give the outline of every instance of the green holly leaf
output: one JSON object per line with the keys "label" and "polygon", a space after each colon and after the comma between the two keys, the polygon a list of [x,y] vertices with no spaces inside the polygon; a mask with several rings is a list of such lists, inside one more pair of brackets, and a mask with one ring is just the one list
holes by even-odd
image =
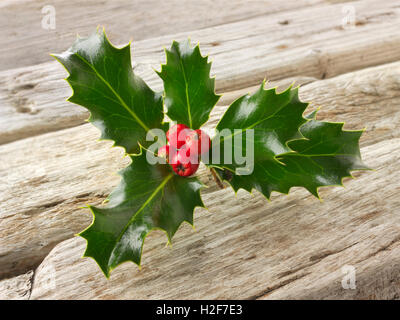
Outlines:
{"label": "green holly leaf", "polygon": [[146,135],[150,128],[160,128],[163,117],[162,95],[151,90],[141,78],[134,74],[131,63],[130,45],[118,49],[109,42],[104,32],[97,32],[86,38],[78,38],[69,50],[54,57],[65,67],[69,73],[67,80],[73,90],[73,95],[67,100],[83,106],[89,110],[91,114],[89,119],[101,132],[101,139],[115,140],[115,145],[124,147],[128,153],[134,153],[139,151],[138,141],[146,146]]}
{"label": "green holly leaf", "polygon": [[[362,161],[359,148],[359,140],[363,131],[346,131],[342,129],[344,123],[336,123],[324,122],[315,120],[316,111],[305,118],[301,115],[308,105],[298,101],[297,90],[295,89],[278,94],[269,91],[270,97],[265,100],[252,100],[253,111],[251,113],[272,113],[278,109],[266,122],[262,121],[263,129],[273,131],[278,139],[270,139],[274,148],[270,148],[268,144],[262,141],[269,141],[268,136],[255,133],[254,138],[255,149],[254,158],[254,169],[250,175],[236,175],[234,170],[238,168],[238,164],[219,165],[217,171],[223,180],[227,180],[236,192],[241,188],[250,192],[252,189],[256,189],[269,198],[272,191],[276,191],[287,194],[292,187],[297,186],[306,188],[309,192],[318,197],[318,188],[322,186],[341,185],[344,177],[351,176],[351,171],[369,169]],[[225,120],[225,114],[218,127],[224,127],[229,122],[229,126],[254,127],[257,131],[258,123],[255,127],[239,117],[245,108],[239,108],[236,101],[228,110],[227,114],[230,121]],[[280,109],[277,97],[281,96],[279,101],[291,101]],[[243,101],[251,100],[252,96],[246,96],[238,100]],[[261,92],[257,92],[254,96],[259,96]],[[276,118],[277,114],[283,116]],[[292,101],[287,97],[292,96]],[[278,146],[283,152],[279,152]],[[263,115],[258,118],[263,119]],[[278,121],[273,121],[274,117]]]}
{"label": "green holly leaf", "polygon": [[[217,129],[221,135],[217,135],[213,140],[213,150],[220,150],[221,152],[230,146],[232,150],[232,156],[236,148],[241,148],[244,155],[247,151],[247,145],[253,146],[254,152],[254,160],[256,163],[263,160],[268,160],[276,163],[280,162],[274,158],[279,154],[286,153],[291,151],[286,142],[299,136],[299,127],[307,121],[302,115],[308,104],[300,101],[298,97],[298,88],[293,89],[289,88],[283,92],[278,94],[274,88],[266,90],[264,81],[259,89],[252,95],[248,94],[243,96],[232,103],[218,124]],[[234,171],[242,166],[235,161],[235,157],[232,157],[232,164],[228,164],[225,158],[221,157],[225,168]],[[224,134],[225,129],[232,134],[228,135]],[[253,135],[249,136],[252,131]]]}
{"label": "green holly leaf", "polygon": [[161,229],[166,233],[169,243],[181,223],[185,221],[193,226],[193,212],[196,207],[204,207],[200,195],[200,189],[204,186],[195,178],[186,178],[175,175],[167,165],[152,165],[148,163],[145,151],[140,154],[131,157],[132,163],[120,172],[122,179],[120,184],[110,195],[106,207],[90,207],[93,214],[93,223],[79,235],[87,240],[87,246],[84,256],[94,258],[106,276],[109,277],[110,271],[123,262],[130,261],[140,265],[142,250],[145,237],[152,229]]}
{"label": "green holly leaf", "polygon": [[165,50],[166,54],[166,64],[162,65],[161,72],[157,72],[164,84],[164,103],[167,109],[167,113],[170,119],[194,129],[198,129],[208,120],[210,112],[217,102],[220,97],[215,94],[215,79],[210,77],[211,63],[207,62],[208,58],[201,56],[200,50],[198,45],[192,48],[189,40],[181,42],[173,42],[170,50]]}
{"label": "green holly leaf", "polygon": [[[152,229],[161,229],[166,233],[169,243],[183,221],[193,224],[193,213],[196,206],[204,207],[199,193],[203,186],[197,178],[176,176],[168,164],[149,164],[145,151],[152,141],[146,142],[146,136],[151,128],[159,128],[166,132],[168,123],[163,123],[163,101],[170,119],[196,129],[205,123],[219,98],[215,93],[214,79],[210,77],[211,64],[206,57],[201,56],[199,46],[191,47],[189,41],[173,42],[170,50],[166,50],[167,60],[158,73],[164,83],[164,95],[153,92],[132,70],[129,45],[119,49],[113,46],[103,33],[97,32],[87,38],[79,38],[67,52],[54,56],[70,72],[67,79],[73,90],[73,94],[68,100],[87,108],[91,114],[89,120],[101,130],[101,138],[114,140],[115,145],[125,147],[133,163],[120,172],[122,179],[118,187],[111,193],[105,206],[99,207],[88,206],[93,215],[92,224],[79,235],[87,240],[85,256],[94,258],[107,278],[113,269],[123,262],[130,261],[140,265],[144,239]],[[359,141],[362,131],[344,131],[342,123],[316,121],[316,111],[306,117],[302,116],[308,104],[299,100],[297,88],[289,88],[280,94],[274,89],[265,90],[265,82],[253,95],[248,94],[234,101],[217,125],[218,132],[223,133],[214,137],[212,152],[230,150],[234,158],[215,163],[213,157],[208,165],[215,168],[218,174],[230,183],[236,192],[241,188],[249,191],[256,189],[269,198],[272,191],[288,193],[291,187],[302,186],[318,197],[318,187],[330,185],[341,185],[344,177],[351,176],[351,170],[367,169],[360,158]],[[243,156],[249,152],[254,156],[251,160],[252,171],[243,171],[243,164],[234,155],[240,147]]]}
{"label": "green holly leaf", "polygon": [[314,119],[309,121],[299,129],[304,138],[288,142],[289,147],[295,152],[288,153],[278,156],[277,159],[283,163],[285,167],[286,175],[285,180],[289,180],[284,187],[286,194],[291,186],[300,186],[304,187],[314,195],[318,197],[318,188],[322,186],[327,186],[342,185],[343,178],[347,177],[351,177],[351,171],[358,170],[365,170],[369,169],[363,162],[361,156],[359,146],[359,139],[364,131],[351,131],[343,130],[343,123],[335,123],[319,121]]}

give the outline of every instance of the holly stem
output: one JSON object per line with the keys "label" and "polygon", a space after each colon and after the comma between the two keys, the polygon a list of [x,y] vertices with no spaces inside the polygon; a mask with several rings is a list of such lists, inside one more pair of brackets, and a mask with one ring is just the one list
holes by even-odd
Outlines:
{"label": "holly stem", "polygon": [[210,168],[210,172],[211,172],[215,182],[216,182],[217,186],[221,189],[225,189],[225,186],[224,185],[218,176],[214,169],[215,168]]}

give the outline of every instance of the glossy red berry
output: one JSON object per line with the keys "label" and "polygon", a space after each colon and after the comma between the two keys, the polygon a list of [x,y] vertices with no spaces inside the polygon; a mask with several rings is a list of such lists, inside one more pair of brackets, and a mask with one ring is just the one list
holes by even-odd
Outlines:
{"label": "glossy red berry", "polygon": [[175,154],[170,163],[171,166],[175,173],[181,176],[185,177],[193,175],[197,170],[199,166],[198,156],[196,155],[191,155],[189,150],[184,146]]}
{"label": "glossy red berry", "polygon": [[189,134],[191,130],[185,125],[183,124],[177,124],[173,126],[167,131],[166,137],[170,145],[171,146],[177,149],[180,149],[185,143],[187,134]]}
{"label": "glossy red berry", "polygon": [[210,138],[208,134],[199,129],[190,132],[186,137],[186,147],[191,150],[192,153],[202,154],[208,152],[211,146],[211,142]]}

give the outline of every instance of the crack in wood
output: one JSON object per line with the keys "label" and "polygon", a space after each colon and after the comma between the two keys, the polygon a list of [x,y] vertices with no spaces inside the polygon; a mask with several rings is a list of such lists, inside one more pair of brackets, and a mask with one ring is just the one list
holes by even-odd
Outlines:
{"label": "crack in wood", "polygon": [[246,299],[247,300],[256,300],[263,297],[267,296],[273,292],[293,282],[303,278],[309,275],[311,273],[304,273],[283,281],[273,286],[269,287],[265,290],[261,292]]}
{"label": "crack in wood", "polygon": [[359,263],[367,260],[373,257],[374,257],[380,253],[384,252],[385,251],[391,250],[390,248],[395,244],[400,241],[400,236],[398,236],[387,244],[381,247],[375,251],[368,255],[364,258],[360,260],[357,261],[357,263]]}

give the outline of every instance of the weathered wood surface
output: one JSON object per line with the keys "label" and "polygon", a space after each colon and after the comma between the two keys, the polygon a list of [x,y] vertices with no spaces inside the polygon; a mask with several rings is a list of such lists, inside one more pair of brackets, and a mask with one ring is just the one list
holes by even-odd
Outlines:
{"label": "weathered wood surface", "polygon": [[[104,25],[112,39],[118,42],[127,42],[130,38],[135,41],[158,36],[200,29],[268,15],[275,13],[327,3],[325,0],[288,0],[278,3],[272,0],[255,0],[250,1],[232,0],[228,1],[222,0],[170,0],[166,1],[150,0],[116,0],[99,2],[98,0],[72,0],[68,1],[60,0],[47,1],[29,0],[10,1],[2,0],[0,4],[0,57],[0,70],[33,65],[47,61],[49,52],[66,50],[65,46],[73,41],[77,34],[85,34],[93,32],[97,25]],[[41,12],[43,7],[49,5],[54,6],[56,15],[56,30],[42,28],[42,20],[45,14]]]}
{"label": "weathered wood surface", "polygon": [[[127,158],[123,158],[122,149],[116,148],[110,149],[111,142],[97,141],[99,131],[88,124],[14,142],[0,146],[0,157],[3,161],[0,166],[0,176],[6,177],[5,182],[0,185],[0,232],[3,236],[0,240],[0,270],[2,276],[16,275],[38,265],[47,253],[59,242],[72,236],[90,222],[89,212],[78,207],[88,203],[99,204],[118,182],[120,178],[112,172],[128,164]],[[300,96],[305,100],[313,100],[310,109],[321,106],[320,117],[334,121],[346,121],[348,129],[360,129],[365,126],[367,130],[362,138],[362,146],[400,136],[398,122],[400,115],[399,105],[400,101],[400,62],[342,75],[336,78],[317,81],[300,88]],[[226,107],[219,106],[214,110],[208,125],[213,127]],[[203,190],[203,194],[214,192],[215,188]],[[206,172],[202,171],[202,179],[210,179]]]}
{"label": "weathered wood surface", "polygon": [[33,271],[29,271],[29,272],[12,278],[0,280],[0,300],[28,300],[30,296],[31,292],[33,277]]}
{"label": "weathered wood surface", "polygon": [[[127,263],[114,270],[109,281],[100,275],[96,263],[89,259],[81,259],[85,245],[85,240],[77,238],[62,242],[47,256],[35,274],[31,299],[139,299],[152,298],[219,299],[234,298],[245,299],[264,298],[276,293],[279,297],[304,298],[310,296],[314,298],[366,298],[379,287],[372,286],[377,279],[372,277],[370,273],[379,273],[381,265],[392,266],[390,272],[383,273],[384,278],[380,280],[394,291],[380,298],[393,298],[400,294],[398,283],[390,284],[393,275],[397,281],[400,267],[400,225],[398,217],[399,199],[399,188],[392,188],[391,179],[400,179],[400,138],[395,138],[364,147],[362,151],[367,163],[377,171],[359,173],[356,180],[345,181],[346,188],[324,188],[321,193],[326,201],[322,203],[302,190],[296,189],[288,196],[275,196],[270,204],[259,193],[252,195],[240,192],[235,199],[232,189],[227,189],[203,194],[203,199],[209,210],[196,209],[195,219],[196,233],[187,225],[181,226],[171,247],[165,248],[166,237],[162,232],[154,232],[146,239],[141,271],[133,263]],[[361,280],[356,290],[344,290],[341,286],[342,274],[341,269],[345,264],[354,266]],[[54,290],[48,288],[50,268],[55,280]],[[295,290],[284,290],[287,285],[293,285]],[[306,286],[296,285],[296,281],[302,281]],[[328,281],[331,288],[326,290]]]}
{"label": "weathered wood surface", "polygon": [[[53,1],[57,14],[57,30],[51,31],[40,29],[41,9],[46,1],[8,0],[0,2],[0,123],[0,275],[0,299],[109,299],[182,298],[319,299],[323,298],[400,299],[400,293],[400,205],[399,196],[400,125],[400,61],[400,20],[400,5],[395,0],[338,1],[334,0],[270,1],[206,1],[208,7],[196,1],[167,1],[155,6],[152,0],[84,2],[77,11],[73,9],[78,1]],[[218,92],[227,92],[214,111],[207,126],[214,126],[228,104],[242,94],[254,90],[263,78],[274,80],[270,85],[286,86],[293,81],[306,84],[300,90],[301,99],[312,101],[310,111],[320,106],[319,118],[334,121],[346,121],[345,129],[367,129],[360,142],[365,162],[376,170],[356,173],[357,180],[345,179],[345,187],[323,188],[321,194],[325,201],[321,203],[301,189],[294,188],[289,196],[274,194],[270,204],[257,192],[252,195],[240,191],[235,199],[231,188],[219,190],[203,166],[199,171],[200,179],[212,186],[201,193],[209,210],[195,209],[196,233],[186,223],[178,231],[171,247],[164,248],[166,240],[162,232],[154,232],[145,240],[142,270],[129,262],[113,271],[110,282],[105,280],[94,261],[80,258],[85,245],[83,240],[72,236],[90,223],[90,213],[78,207],[88,203],[99,205],[119,181],[115,172],[129,163],[119,148],[110,149],[111,142],[97,140],[99,132],[84,121],[88,115],[84,109],[63,101],[72,92],[62,78],[67,74],[56,62],[48,62],[47,52],[63,51],[72,41],[76,32],[86,36],[98,24],[105,25],[111,40],[119,45],[133,38],[134,69],[156,90],[161,89],[161,82],[151,69],[164,60],[162,46],[169,46],[172,39],[184,39],[190,36],[193,42],[200,41],[203,52],[211,55]],[[341,284],[344,265],[354,266],[356,273],[356,290],[344,290]],[[342,28],[345,7],[353,6],[356,16],[355,27]]]}
{"label": "weathered wood surface", "polygon": [[[217,75],[216,84],[219,93],[248,87],[260,83],[263,78],[274,80],[292,77],[306,77],[323,78],[330,77],[353,70],[399,60],[400,56],[400,12],[397,1],[366,0],[357,2],[349,2],[356,10],[357,23],[354,28],[342,28],[343,12],[343,3],[302,8],[294,11],[285,11],[212,27],[139,41],[133,43],[133,58],[136,72],[144,78],[156,90],[162,89],[161,83],[152,68],[159,68],[159,63],[165,60],[162,46],[169,46],[172,39],[184,39],[191,35],[193,42],[200,41],[204,53],[209,53],[213,61],[212,73]],[[85,109],[72,105],[64,100],[71,94],[71,90],[63,78],[68,74],[56,61],[43,64],[0,72],[0,144],[43,133],[82,124],[88,115]],[[126,42],[127,39],[116,37],[119,41]]]}

